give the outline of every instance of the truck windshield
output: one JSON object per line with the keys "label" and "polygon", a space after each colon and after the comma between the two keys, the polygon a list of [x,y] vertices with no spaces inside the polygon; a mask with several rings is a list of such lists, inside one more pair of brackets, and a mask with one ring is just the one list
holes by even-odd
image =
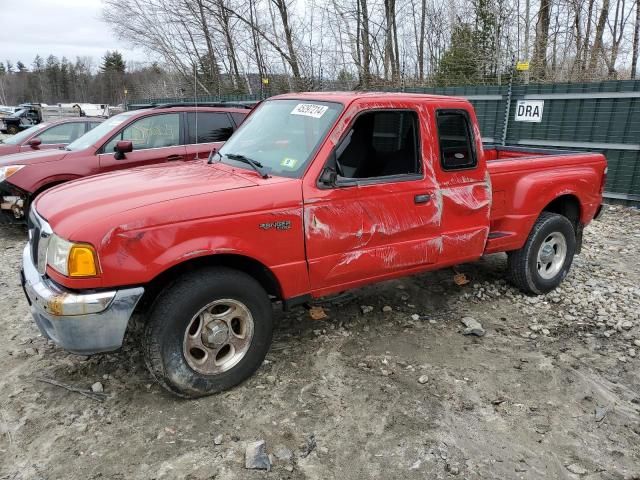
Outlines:
{"label": "truck windshield", "polygon": [[140,110],[133,110],[113,116],[97,126],[65,147],[65,150],[76,151],[88,148],[94,145],[102,139],[106,135],[114,130],[126,121],[132,116],[140,112]]}
{"label": "truck windshield", "polygon": [[39,124],[28,128],[8,138],[4,139],[3,143],[11,145],[18,145],[28,138],[37,131],[48,125],[49,124],[45,124],[41,123]]}
{"label": "truck windshield", "polygon": [[342,110],[342,104],[307,100],[273,99],[261,104],[223,146],[219,152],[221,161],[243,168],[249,168],[248,163],[238,160],[243,157],[249,158],[261,166],[266,173],[278,176],[299,177],[315,151]]}

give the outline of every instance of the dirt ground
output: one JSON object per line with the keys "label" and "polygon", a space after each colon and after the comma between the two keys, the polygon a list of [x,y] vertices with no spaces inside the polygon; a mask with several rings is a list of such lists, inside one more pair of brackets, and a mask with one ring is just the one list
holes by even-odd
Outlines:
{"label": "dirt ground", "polygon": [[[467,286],[456,286],[450,269],[368,287],[324,303],[328,319],[315,322],[303,308],[278,315],[274,343],[265,363],[254,377],[230,392],[194,401],[177,400],[151,381],[138,351],[136,333],[128,335],[125,347],[120,352],[86,358],[70,355],[45,341],[32,322],[17,278],[24,233],[19,229],[1,229],[0,239],[0,479],[365,479],[434,479],[454,477],[473,479],[640,479],[640,211],[618,207],[587,228],[584,248],[562,288],[544,297],[524,297],[504,281],[507,257],[498,254],[459,268],[472,280]],[[245,445],[263,438],[272,457],[272,471],[245,470]],[[100,381],[107,396],[103,403],[37,380],[42,376],[85,389]],[[463,336],[460,319],[471,315],[487,329],[485,337]]]}

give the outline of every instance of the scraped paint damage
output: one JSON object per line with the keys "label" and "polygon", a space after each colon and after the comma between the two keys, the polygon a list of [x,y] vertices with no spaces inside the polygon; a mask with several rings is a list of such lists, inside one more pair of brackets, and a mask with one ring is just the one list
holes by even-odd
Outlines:
{"label": "scraped paint damage", "polygon": [[441,190],[442,195],[452,201],[452,203],[467,210],[476,211],[488,207],[490,203],[490,196],[487,191],[485,184],[472,184],[474,185],[460,186],[453,188],[445,188]]}

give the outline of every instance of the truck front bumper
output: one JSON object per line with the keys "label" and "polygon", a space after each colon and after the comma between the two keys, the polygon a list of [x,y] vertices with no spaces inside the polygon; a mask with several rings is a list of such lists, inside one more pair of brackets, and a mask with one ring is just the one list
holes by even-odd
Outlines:
{"label": "truck front bumper", "polygon": [[144,292],[143,287],[137,287],[118,290],[79,292],[68,290],[39,274],[33,262],[28,244],[23,251],[23,265],[21,273],[21,280],[34,320],[42,333],[64,349],[76,354],[91,354],[115,350],[121,346],[128,322],[139,300]]}

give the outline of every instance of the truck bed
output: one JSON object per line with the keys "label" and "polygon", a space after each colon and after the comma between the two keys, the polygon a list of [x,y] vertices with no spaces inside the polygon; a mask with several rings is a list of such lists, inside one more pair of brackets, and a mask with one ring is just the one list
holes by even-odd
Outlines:
{"label": "truck bed", "polygon": [[[490,231],[485,253],[514,250],[522,247],[533,224],[538,217],[540,204],[549,211],[556,211],[560,208],[567,209],[575,208],[576,226],[585,225],[592,219],[601,203],[601,198],[606,160],[602,154],[559,150],[501,146],[489,146],[484,149],[485,157],[492,187],[492,205],[490,215]],[[581,187],[577,194],[574,187],[577,182]]]}

